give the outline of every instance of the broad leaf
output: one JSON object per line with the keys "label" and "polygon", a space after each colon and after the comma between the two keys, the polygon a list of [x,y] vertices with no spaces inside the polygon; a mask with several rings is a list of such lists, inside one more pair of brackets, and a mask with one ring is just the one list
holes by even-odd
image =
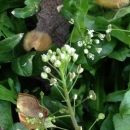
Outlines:
{"label": "broad leaf", "polygon": [[112,93],[109,93],[107,96],[107,101],[111,102],[115,102],[122,101],[122,100],[124,97],[125,92],[126,94],[126,90],[121,90],[123,91],[116,91]]}
{"label": "broad leaf", "polygon": [[19,34],[15,35],[11,37],[9,37],[1,41],[0,42],[0,54],[8,52],[12,50],[20,41],[23,36],[23,34]]}
{"label": "broad leaf", "polygon": [[25,126],[20,123],[16,123],[9,129],[12,130],[28,130]]}
{"label": "broad leaf", "polygon": [[121,118],[120,114],[115,114],[113,118],[114,126],[115,129],[113,130],[130,130],[130,115],[126,115],[123,119]]}
{"label": "broad leaf", "polygon": [[27,5],[23,8],[17,8],[12,11],[12,13],[15,17],[20,18],[26,18],[35,14],[39,11],[39,4],[41,0],[25,0],[25,5]]}
{"label": "broad leaf", "polygon": [[124,61],[126,59],[128,52],[129,54],[129,49],[125,48],[121,48],[116,51],[114,51],[108,56],[111,58],[113,58],[120,61]]}
{"label": "broad leaf", "polygon": [[0,126],[2,126],[4,130],[10,130],[10,126],[11,127],[13,123],[11,111],[11,104],[8,102],[0,100]]}
{"label": "broad leaf", "polygon": [[125,94],[120,106],[120,113],[122,118],[126,116],[128,113],[130,116],[130,90],[128,90]]}
{"label": "broad leaf", "polygon": [[10,88],[12,88],[10,90],[6,88],[7,86],[0,85],[0,99],[12,102],[12,103],[16,104],[17,94],[14,88],[14,83],[12,79],[8,79],[8,83]]}
{"label": "broad leaf", "polygon": [[27,54],[14,60],[12,63],[12,68],[14,72],[22,76],[31,76],[33,71],[33,65],[32,61],[34,56],[35,56],[36,52],[31,52]]}
{"label": "broad leaf", "polygon": [[22,0],[1,0],[0,3],[0,12],[2,12],[6,10],[6,9],[10,9],[11,8],[23,6]]}

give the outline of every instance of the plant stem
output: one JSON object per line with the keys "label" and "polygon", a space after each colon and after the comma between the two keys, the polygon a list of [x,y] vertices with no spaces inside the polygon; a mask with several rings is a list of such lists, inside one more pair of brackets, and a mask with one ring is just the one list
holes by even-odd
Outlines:
{"label": "plant stem", "polygon": [[64,75],[61,71],[61,77],[63,82],[63,86],[65,98],[67,100],[65,100],[67,104],[69,112],[73,125],[75,129],[75,130],[79,130],[79,127],[76,121],[74,112],[72,108],[71,101],[70,103],[69,93],[67,89],[66,81],[64,77]]}

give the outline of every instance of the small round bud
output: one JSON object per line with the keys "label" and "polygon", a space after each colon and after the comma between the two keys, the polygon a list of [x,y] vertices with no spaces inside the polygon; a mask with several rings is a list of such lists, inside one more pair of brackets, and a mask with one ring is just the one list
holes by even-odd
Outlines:
{"label": "small round bud", "polygon": [[43,113],[39,113],[39,118],[43,118]]}
{"label": "small round bud", "polygon": [[61,66],[61,62],[58,60],[57,59],[54,63],[55,68],[56,67],[60,67]]}
{"label": "small round bud", "polygon": [[44,55],[41,55],[43,63],[44,62],[48,62],[49,59],[47,55],[43,54]]}
{"label": "small round bud", "polygon": [[50,73],[51,71],[51,70],[48,66],[44,66],[43,69],[46,73]]}
{"label": "small round bud", "polygon": [[101,113],[99,113],[97,120],[103,120],[105,118],[105,114]]}
{"label": "small round bud", "polygon": [[43,79],[47,79],[48,77],[47,73],[43,72],[42,71],[41,76]]}
{"label": "small round bud", "polygon": [[74,54],[73,56],[73,60],[74,62],[77,61],[79,55],[78,54]]}

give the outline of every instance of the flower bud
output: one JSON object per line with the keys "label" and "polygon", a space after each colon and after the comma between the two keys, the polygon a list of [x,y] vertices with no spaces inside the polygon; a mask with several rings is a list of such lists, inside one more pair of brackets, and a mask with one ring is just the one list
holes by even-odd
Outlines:
{"label": "flower bud", "polygon": [[54,63],[55,68],[56,67],[60,67],[61,66],[61,62],[58,60],[57,59]]}
{"label": "flower bud", "polygon": [[48,62],[49,59],[47,55],[43,54],[44,55],[41,55],[43,63],[44,62]]}
{"label": "flower bud", "polygon": [[43,79],[47,79],[48,77],[47,73],[43,72],[42,71],[41,76]]}
{"label": "flower bud", "polygon": [[46,73],[50,73],[51,71],[51,69],[49,67],[45,66],[44,65],[43,69]]}
{"label": "flower bud", "polygon": [[74,54],[73,56],[73,60],[74,62],[77,61],[79,55],[78,54]]}
{"label": "flower bud", "polygon": [[99,113],[97,120],[101,120],[105,118],[105,114],[101,113]]}
{"label": "flower bud", "polygon": [[77,72],[78,74],[82,73],[84,69],[81,67],[81,63],[77,68]]}
{"label": "flower bud", "polygon": [[54,87],[57,83],[57,79],[53,78],[51,78],[50,81],[50,85],[54,85]]}

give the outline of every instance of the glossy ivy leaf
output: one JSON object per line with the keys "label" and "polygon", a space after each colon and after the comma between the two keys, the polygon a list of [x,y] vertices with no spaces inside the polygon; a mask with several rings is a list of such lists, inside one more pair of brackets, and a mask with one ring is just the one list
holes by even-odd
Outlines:
{"label": "glossy ivy leaf", "polygon": [[25,2],[24,2],[26,6],[23,8],[17,8],[12,11],[12,13],[15,17],[20,18],[26,18],[35,14],[39,11],[39,5],[41,0],[25,0]]}
{"label": "glossy ivy leaf", "polygon": [[123,119],[121,118],[120,114],[116,113],[118,114],[115,114],[113,118],[114,126],[114,130],[130,130],[130,115],[126,115]]}
{"label": "glossy ivy leaf", "polygon": [[124,97],[124,95],[126,92],[126,90],[122,90],[120,91],[116,91],[112,93],[109,93],[107,96],[107,101],[110,102],[115,102],[122,101]]}
{"label": "glossy ivy leaf", "polygon": [[128,113],[130,116],[130,90],[128,90],[125,94],[120,106],[120,114],[123,119]]}
{"label": "glossy ivy leaf", "polygon": [[124,61],[126,58],[129,52],[129,49],[125,48],[121,48],[117,50],[112,52],[109,56],[111,58],[113,58],[120,61]]}
{"label": "glossy ivy leaf", "polygon": [[8,82],[10,89],[7,89],[7,86],[4,86],[0,84],[0,99],[12,102],[12,103],[16,104],[17,94],[17,93],[14,88],[14,83],[12,79],[8,79]]}
{"label": "glossy ivy leaf", "polygon": [[0,42],[0,54],[8,52],[12,50],[20,41],[23,36],[22,32],[21,34],[18,34],[11,37],[9,37],[1,41]]}
{"label": "glossy ivy leaf", "polygon": [[13,124],[12,116],[11,109],[11,104],[8,102],[0,100],[0,126],[2,126],[4,130],[10,130],[10,128]]}
{"label": "glossy ivy leaf", "polygon": [[25,126],[20,123],[15,123],[15,125],[14,123],[10,129],[11,130],[28,130]]}
{"label": "glossy ivy leaf", "polygon": [[12,62],[12,67],[13,71],[19,75],[24,76],[31,76],[33,71],[33,65],[32,61],[34,56],[35,56],[36,52],[29,52],[29,53],[16,59]]}

